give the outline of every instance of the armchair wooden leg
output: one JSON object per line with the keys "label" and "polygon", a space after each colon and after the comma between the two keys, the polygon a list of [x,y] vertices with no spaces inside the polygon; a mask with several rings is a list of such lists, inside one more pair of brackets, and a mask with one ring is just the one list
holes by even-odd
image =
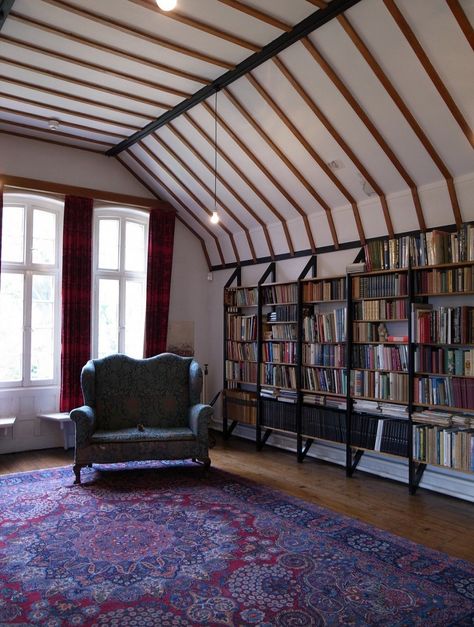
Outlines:
{"label": "armchair wooden leg", "polygon": [[203,465],[205,470],[207,470],[211,465],[211,459],[208,457],[201,457],[199,458],[192,458],[192,461]]}
{"label": "armchair wooden leg", "polygon": [[81,484],[81,480],[80,473],[81,469],[86,466],[83,464],[75,464],[73,467],[73,471],[75,475],[75,479],[74,484],[78,484],[79,485]]}

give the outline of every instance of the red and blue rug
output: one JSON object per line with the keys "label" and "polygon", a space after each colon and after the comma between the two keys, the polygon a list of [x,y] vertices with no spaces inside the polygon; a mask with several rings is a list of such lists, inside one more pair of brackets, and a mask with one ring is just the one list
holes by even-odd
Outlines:
{"label": "red and blue rug", "polygon": [[194,466],[163,464],[150,468],[83,470],[84,486],[74,486],[71,467],[0,477],[0,625],[155,627],[201,625],[305,626],[310,625],[450,626],[474,624],[474,566],[322,508],[213,469],[207,475]]}

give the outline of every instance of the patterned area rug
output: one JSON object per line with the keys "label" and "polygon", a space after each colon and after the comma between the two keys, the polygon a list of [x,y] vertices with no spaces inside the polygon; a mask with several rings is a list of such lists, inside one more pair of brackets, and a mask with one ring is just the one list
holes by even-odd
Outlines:
{"label": "patterned area rug", "polygon": [[74,486],[71,467],[0,477],[0,625],[38,625],[50,627],[75,625],[154,626],[213,625],[303,626],[308,625],[474,625],[474,565],[428,549],[359,522],[214,469],[205,475],[201,468],[184,463],[122,468],[83,469],[84,486]]}

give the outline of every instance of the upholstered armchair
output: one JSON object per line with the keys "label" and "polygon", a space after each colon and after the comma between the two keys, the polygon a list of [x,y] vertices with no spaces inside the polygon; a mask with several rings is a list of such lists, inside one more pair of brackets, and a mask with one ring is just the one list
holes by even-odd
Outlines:
{"label": "upholstered armchair", "polygon": [[81,383],[85,405],[71,411],[70,416],[76,426],[75,455],[74,472],[76,477],[75,483],[80,484],[80,468],[95,463],[108,463],[144,460],[181,459],[190,458],[203,463],[206,468],[211,464],[208,454],[208,425],[212,412],[211,406],[199,403],[202,384],[202,371],[196,360],[169,353],[164,353],[147,359],[134,359],[122,354],[111,355],[107,357],[88,361],[81,372]]}

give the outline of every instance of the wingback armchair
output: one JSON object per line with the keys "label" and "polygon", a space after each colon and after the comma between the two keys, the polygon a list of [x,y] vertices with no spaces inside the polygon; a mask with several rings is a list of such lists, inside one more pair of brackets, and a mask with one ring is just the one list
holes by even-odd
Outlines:
{"label": "wingback armchair", "polygon": [[81,372],[81,385],[85,404],[69,413],[76,426],[74,471],[76,478],[74,483],[81,484],[80,472],[83,467],[95,463],[108,463],[141,460],[183,459],[189,458],[203,463],[206,468],[211,464],[208,454],[208,424],[213,408],[199,402],[202,385],[202,371],[198,363],[192,358],[183,357],[170,353],[164,353],[147,359],[134,359],[122,354],[111,355],[104,358],[88,361]]}

